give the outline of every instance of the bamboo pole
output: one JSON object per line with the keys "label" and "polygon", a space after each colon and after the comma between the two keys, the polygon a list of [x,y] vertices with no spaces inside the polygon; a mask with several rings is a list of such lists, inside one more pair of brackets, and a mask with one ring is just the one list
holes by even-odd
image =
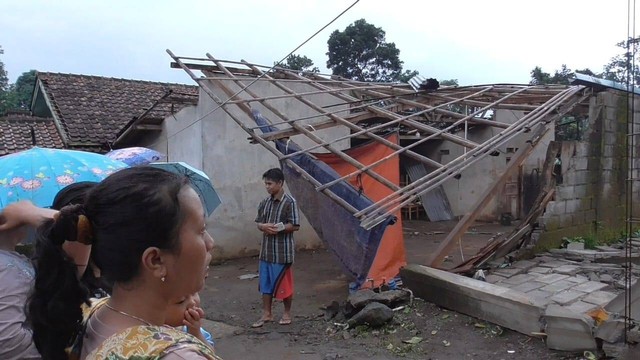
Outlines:
{"label": "bamboo pole", "polygon": [[[276,149],[271,147],[269,143],[247,128],[245,124],[241,121],[227,109],[223,107],[224,111],[246,132],[256,141],[262,145],[280,160],[282,154]],[[322,185],[319,182],[293,161],[288,159],[289,160],[284,160],[288,165],[296,170],[301,176],[316,186]],[[326,188],[323,193],[350,212],[353,213],[358,210],[345,201],[330,190]],[[189,74],[193,80],[200,84],[200,82],[193,72],[188,68],[168,49],[166,50],[172,58],[183,68],[183,70]],[[206,86],[202,86],[202,88],[217,104],[222,104],[222,100],[217,97],[213,91]]]}
{"label": "bamboo pole", "polygon": [[[394,191],[400,189],[397,185],[375,172],[369,169],[364,169],[365,165],[361,163],[332,146],[328,144],[323,144],[323,140],[310,131],[302,127],[295,123],[291,123],[290,125],[304,134],[313,141],[321,145],[326,149],[351,165],[365,172],[365,173],[389,188]],[[277,116],[284,120],[289,120],[286,116],[277,109],[263,100],[259,102]],[[224,66],[215,59],[214,57],[207,53],[207,57],[209,58],[226,72]],[[251,96],[256,97],[256,93],[248,89],[244,91]],[[223,90],[228,89],[223,83],[219,82],[218,84]],[[248,109],[247,115],[252,116],[250,109]]]}
{"label": "bamboo pole", "polygon": [[[362,130],[362,128],[345,120],[344,118],[337,116],[333,114],[326,114],[326,111],[318,106],[303,98],[297,96],[297,99],[306,105],[319,112],[324,113],[333,120],[353,130],[358,131]],[[388,139],[383,138],[378,135],[370,133],[366,133],[365,135],[395,150],[402,148],[402,147],[387,140]],[[428,164],[434,160],[430,159],[414,152],[407,152],[407,156],[409,156],[422,163]],[[275,83],[277,87],[286,92],[293,93],[295,92],[281,84]],[[259,68],[254,70],[260,72]]]}
{"label": "bamboo pole", "polygon": [[[383,199],[371,206],[358,212],[354,215],[358,217],[363,217],[362,226],[366,228],[373,226],[380,221],[379,216],[371,218],[367,215],[362,214],[365,212],[379,213],[382,208],[387,209],[385,213],[391,213],[415,199],[419,195],[432,189],[441,183],[453,174],[458,173],[470,166],[470,162],[466,159],[445,170],[451,171],[447,174],[443,174],[441,169],[437,170],[441,172],[431,179],[424,177],[404,188],[406,190],[417,182],[419,186],[414,186],[411,192],[405,192],[404,198],[408,199],[393,208],[393,203],[397,203],[397,198],[393,198]],[[579,86],[568,90],[559,98],[554,97],[553,106],[544,107],[541,114],[538,114],[531,119],[527,119],[527,123],[519,125],[520,130],[512,129],[515,131],[525,131],[537,123],[544,120],[547,115],[552,111],[557,111],[557,107],[581,90],[583,87]],[[493,137],[490,141],[485,143],[488,146],[493,146],[497,147],[505,143],[518,133],[517,132],[510,135],[501,136],[501,134]],[[579,99],[575,99],[566,106],[566,111],[558,111],[559,114],[563,114],[582,100],[585,97],[580,97]],[[473,158],[477,157],[481,158],[487,155],[491,149],[482,149],[477,153],[475,148]],[[560,117],[557,113],[554,118]],[[551,120],[544,122],[547,123],[553,121]],[[450,161],[446,166],[451,165]],[[527,118],[529,114],[522,119]],[[464,157],[462,156],[454,161]],[[471,156],[468,152],[467,156]]]}

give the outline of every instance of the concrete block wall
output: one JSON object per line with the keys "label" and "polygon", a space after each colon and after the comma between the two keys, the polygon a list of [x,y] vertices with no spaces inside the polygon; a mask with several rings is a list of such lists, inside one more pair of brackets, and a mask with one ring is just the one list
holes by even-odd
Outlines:
{"label": "concrete block wall", "polygon": [[[561,152],[563,183],[556,185],[555,199],[548,204],[541,220],[543,231],[538,242],[540,248],[556,247],[561,243],[563,237],[594,237],[600,240],[608,240],[619,236],[626,230],[626,181],[628,170],[626,138],[627,130],[627,100],[625,95],[617,92],[602,92],[593,96],[590,101],[589,118],[589,127],[583,141],[565,141],[561,143]],[[639,200],[640,192],[634,188],[634,199]],[[640,168],[640,161],[636,160],[635,169]],[[636,157],[640,157],[640,151],[636,150]],[[635,117],[640,118],[637,111]]]}

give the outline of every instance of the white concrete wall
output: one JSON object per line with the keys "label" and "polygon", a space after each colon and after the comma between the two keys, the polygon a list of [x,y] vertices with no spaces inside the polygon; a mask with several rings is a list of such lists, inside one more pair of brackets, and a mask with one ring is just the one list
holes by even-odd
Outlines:
{"label": "white concrete wall", "polygon": [[[250,144],[247,133],[222,109],[211,111],[219,106],[201,89],[198,106],[184,109],[164,121],[164,129],[161,138],[170,140],[160,141],[153,148],[168,155],[168,161],[184,161],[205,171],[211,178],[222,199],[222,203],[208,220],[207,226],[215,241],[214,258],[219,259],[247,256],[258,254],[261,235],[256,228],[254,221],[259,203],[267,195],[261,176],[267,169],[280,166],[276,157],[260,144]],[[269,102],[290,119],[312,115],[316,113],[294,99],[277,99]],[[321,245],[321,241],[308,223],[303,213],[301,228],[295,235],[297,248],[316,248]],[[261,96],[279,95],[284,93],[267,82],[257,82],[249,88]],[[317,131],[317,135],[327,140],[348,134],[348,129],[336,127]],[[344,102],[327,94],[307,97],[313,102],[322,106]],[[249,126],[255,127],[253,120],[236,106],[230,106],[232,113]],[[281,121],[273,113],[259,104],[253,103],[250,105],[259,109],[263,115],[273,122]],[[303,84],[286,84],[297,92],[307,92],[315,90]],[[313,142],[301,136],[297,136],[292,139],[304,147],[312,146]],[[215,94],[223,101],[229,97],[221,89],[213,88]],[[349,141],[345,140],[335,145],[338,149],[348,148]],[[233,84],[227,83],[234,93],[240,88]],[[198,119],[202,120],[187,128],[185,127]],[[316,118],[301,122],[314,122],[321,119]],[[248,94],[243,94],[239,96],[246,99]],[[315,152],[323,152],[322,148]]]}
{"label": "white concrete wall", "polygon": [[[459,216],[464,215],[477,202],[478,198],[503,172],[507,165],[506,157],[510,157],[514,155],[517,148],[525,145],[525,141],[529,138],[529,133],[519,135],[499,147],[501,154],[497,156],[487,156],[480,160],[463,171],[459,180],[451,179],[442,184],[452,207],[454,215]],[[554,137],[553,127],[522,166],[522,173],[528,173],[534,168],[542,169],[548,144]],[[441,163],[445,164],[459,157],[464,155],[464,147],[444,140],[441,145],[437,146],[429,155],[437,158],[439,151],[441,155]],[[468,139],[477,143],[481,143],[501,132],[500,128],[487,127],[483,128],[476,127],[468,132]],[[498,194],[485,208],[478,218],[485,220],[495,220],[499,218],[501,211],[499,202],[503,194]],[[512,123],[525,114],[521,112],[508,110],[496,110],[495,115],[496,121],[506,123]],[[440,150],[449,150],[449,155],[442,154]],[[464,132],[459,132],[459,136],[464,137]],[[513,153],[508,152],[508,148],[512,148]]]}

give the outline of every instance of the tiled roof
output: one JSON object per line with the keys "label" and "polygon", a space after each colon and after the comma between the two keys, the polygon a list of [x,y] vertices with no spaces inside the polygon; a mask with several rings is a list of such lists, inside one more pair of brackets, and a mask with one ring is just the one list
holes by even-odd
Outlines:
{"label": "tiled roof", "polygon": [[[112,141],[131,120],[140,116],[169,91],[179,94],[198,95],[198,86],[123,79],[83,75],[39,72],[38,76],[51,103],[52,110],[64,129],[70,147],[101,145]],[[172,107],[172,104],[160,104],[147,114],[146,119],[163,119],[173,112],[178,111],[181,107]]]}
{"label": "tiled roof", "polygon": [[31,130],[33,126],[37,146],[49,148],[63,148],[63,142],[52,118],[44,118],[21,114],[14,114],[10,113],[0,118],[0,156],[24,150],[30,149],[33,145]]}

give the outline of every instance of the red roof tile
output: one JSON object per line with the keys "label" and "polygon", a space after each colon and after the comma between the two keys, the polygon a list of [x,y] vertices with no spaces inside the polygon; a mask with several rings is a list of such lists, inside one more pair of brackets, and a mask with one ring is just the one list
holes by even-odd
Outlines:
{"label": "red roof tile", "polygon": [[[116,137],[132,119],[141,115],[169,91],[182,94],[198,95],[198,86],[123,79],[83,75],[39,72],[38,76],[51,103],[52,110],[64,129],[70,147],[98,145],[102,145],[114,141]],[[159,104],[145,117],[149,119],[164,119],[173,111],[178,111],[181,107],[174,107],[170,104]]]}
{"label": "red roof tile", "polygon": [[14,114],[10,113],[5,116],[0,118],[0,156],[24,150],[30,149],[33,145],[31,133],[31,128],[33,127],[36,139],[36,145],[41,147],[52,148],[63,148],[63,142],[52,118],[44,118],[21,114]]}

